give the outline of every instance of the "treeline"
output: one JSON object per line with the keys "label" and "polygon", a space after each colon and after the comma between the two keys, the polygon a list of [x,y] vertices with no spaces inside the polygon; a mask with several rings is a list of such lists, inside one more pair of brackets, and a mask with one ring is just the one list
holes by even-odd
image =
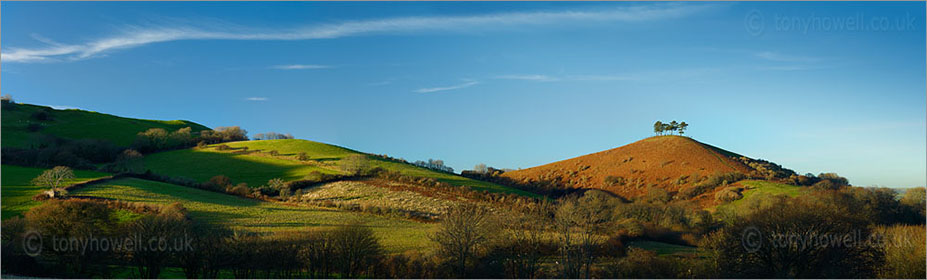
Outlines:
{"label": "treeline", "polygon": [[[29,210],[23,218],[12,218],[5,221],[2,234],[3,272],[26,276],[64,278],[112,278],[118,267],[133,269],[132,278],[158,278],[165,267],[180,267],[187,278],[295,278],[300,277],[327,278],[331,277],[354,278],[362,276],[381,278],[400,271],[388,268],[382,247],[369,228],[357,225],[342,226],[332,230],[323,230],[264,236],[231,230],[222,226],[201,223],[189,218],[184,208],[178,204],[162,207],[145,207],[135,204],[115,204],[105,201],[73,199],[69,200],[52,200]],[[131,211],[139,216],[126,221],[112,219],[117,211]]]}
{"label": "treeline", "polygon": [[426,161],[421,161],[421,160],[413,162],[411,164],[422,167],[438,171],[449,173],[453,173],[455,171],[451,167],[444,165],[444,161],[439,159],[437,160],[433,159],[429,159]]}
{"label": "treeline", "polygon": [[294,139],[294,136],[289,133],[283,134],[275,132],[269,132],[265,133],[259,133],[255,134],[252,138],[252,140],[269,140],[290,139]]}
{"label": "treeline", "polygon": [[[2,161],[6,164],[41,167],[64,166],[75,168],[119,172],[122,167],[115,166],[123,163],[119,159],[139,157],[144,154],[168,150],[192,147],[198,145],[214,144],[224,142],[248,140],[246,131],[236,126],[230,127],[219,127],[214,130],[206,130],[194,133],[190,127],[183,128],[170,132],[160,128],[154,128],[138,133],[134,142],[130,147],[120,147],[107,140],[99,139],[67,139],[48,134],[40,134],[35,137],[28,148],[2,147]],[[108,169],[114,167],[118,169]]]}

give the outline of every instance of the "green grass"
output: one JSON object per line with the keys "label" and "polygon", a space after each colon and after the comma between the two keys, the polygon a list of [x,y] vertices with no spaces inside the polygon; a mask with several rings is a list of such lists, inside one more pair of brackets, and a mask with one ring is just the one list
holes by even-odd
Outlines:
{"label": "green grass", "polygon": [[[305,140],[289,139],[281,140],[245,141],[224,143],[235,150],[219,151],[214,148],[218,145],[212,145],[205,149],[187,149],[154,154],[145,157],[145,167],[158,174],[187,177],[203,182],[216,175],[227,175],[234,183],[244,182],[253,187],[259,186],[274,178],[282,178],[286,180],[298,180],[313,171],[334,174],[344,173],[338,169],[338,162],[349,155],[362,153],[342,147]],[[484,190],[492,192],[505,192],[534,197],[540,197],[539,195],[487,182],[472,179],[452,174],[435,171],[409,164],[390,161],[367,155],[371,166],[399,172],[406,175],[431,178],[457,186],[468,186],[476,190]],[[299,152],[304,152],[312,159],[307,162],[300,162],[294,158]],[[251,151],[261,150],[263,153],[243,154],[241,149],[246,147]],[[265,153],[275,149],[281,156],[271,157]]]}
{"label": "green grass", "polygon": [[336,174],[338,171],[318,166],[300,162],[263,156],[236,154],[232,152],[225,152],[210,148],[206,149],[186,149],[153,154],[144,157],[145,168],[149,169],[158,174],[187,177],[202,183],[217,175],[224,175],[230,177],[235,184],[243,182],[254,188],[264,184],[269,180],[275,178],[281,178],[288,181],[301,179],[313,171],[318,171],[323,173]]}
{"label": "green grass", "polygon": [[741,193],[745,196],[739,201],[745,200],[758,195],[775,195],[784,194],[793,197],[797,197],[807,190],[807,188],[798,186],[757,180],[746,180],[740,182],[746,189]]}
{"label": "green grass", "polygon": [[673,244],[654,241],[633,241],[628,243],[628,247],[638,248],[653,251],[660,255],[687,254],[696,253],[697,249],[696,247],[686,246]]}
{"label": "green grass", "polygon": [[335,226],[356,223],[371,227],[389,252],[403,252],[409,250],[423,250],[432,247],[427,237],[435,228],[436,224],[428,224],[361,213],[347,212],[331,209],[289,206],[277,203],[254,200],[192,188],[132,178],[126,178],[86,187],[74,192],[75,194],[116,199],[121,201],[166,204],[179,202],[190,211],[191,216],[197,220],[228,225],[234,228],[256,232],[269,232],[301,230],[311,228],[330,228]]}
{"label": "green grass", "polygon": [[[9,107],[4,106],[2,113],[2,142],[4,147],[29,147],[36,137],[43,134],[48,134],[68,139],[82,139],[87,138],[108,140],[119,146],[130,146],[138,133],[151,128],[161,128],[171,131],[190,126],[194,132],[209,129],[204,126],[193,122],[176,120],[168,121],[136,119],[120,117],[112,115],[75,109],[61,110],[56,110],[49,107],[25,104],[14,104]],[[32,118],[32,114],[41,111],[46,111],[52,119],[47,121],[39,121]],[[39,123],[44,127],[36,132],[29,132],[26,128],[31,123]]]}
{"label": "green grass", "polygon": [[[22,167],[10,165],[2,165],[0,168],[0,193],[0,203],[2,210],[0,214],[3,220],[20,215],[29,209],[41,203],[31,199],[34,196],[47,188],[31,185],[30,181],[47,169],[39,168]],[[67,182],[69,184],[85,181],[102,177],[108,176],[109,174],[99,172],[78,170],[74,172],[76,178]]]}
{"label": "green grass", "polygon": [[745,180],[738,182],[745,188],[742,192],[743,198],[727,203],[714,206],[715,211],[721,210],[724,211],[732,211],[735,213],[746,211],[741,208],[748,203],[746,202],[767,196],[780,195],[786,195],[792,197],[796,197],[808,191],[808,187],[804,187],[766,181],[758,180]]}

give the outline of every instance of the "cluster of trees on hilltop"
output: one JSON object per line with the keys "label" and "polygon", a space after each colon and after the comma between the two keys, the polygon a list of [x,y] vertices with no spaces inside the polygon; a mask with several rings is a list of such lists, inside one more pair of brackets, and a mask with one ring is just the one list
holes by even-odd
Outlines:
{"label": "cluster of trees on hilltop", "polygon": [[445,165],[443,160],[428,159],[428,161],[421,161],[421,160],[413,162],[412,164],[418,166],[438,171],[452,173],[454,172],[453,168]]}
{"label": "cluster of trees on hilltop", "polygon": [[294,139],[294,136],[289,133],[284,133],[286,134],[274,132],[268,132],[266,133],[259,133],[255,134],[252,138],[252,140],[268,140],[289,139]]}
{"label": "cluster of trees on hilltop", "polygon": [[689,125],[685,122],[678,122],[674,120],[669,123],[664,123],[661,121],[656,121],[654,124],[654,132],[658,135],[662,135],[666,132],[671,132],[669,133],[677,132],[682,136]]}

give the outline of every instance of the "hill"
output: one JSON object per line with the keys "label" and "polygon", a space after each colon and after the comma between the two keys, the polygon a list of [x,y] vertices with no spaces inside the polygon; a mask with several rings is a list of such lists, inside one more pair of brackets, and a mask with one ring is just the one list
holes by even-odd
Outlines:
{"label": "hill", "polygon": [[[30,181],[47,169],[41,168],[23,167],[11,165],[3,165],[0,168],[0,183],[0,197],[2,197],[2,220],[19,215],[25,212],[30,208],[40,204],[40,202],[32,199],[35,195],[47,189],[45,188],[32,185]],[[71,184],[83,182],[107,176],[111,174],[96,172],[79,170],[75,172],[75,178],[65,182],[65,184]]]}
{"label": "hill", "polygon": [[171,131],[190,126],[194,132],[210,129],[207,127],[190,121],[176,120],[164,121],[127,118],[95,112],[73,109],[58,110],[50,107],[27,104],[11,103],[4,103],[2,109],[2,137],[3,147],[22,147],[27,148],[44,134],[67,139],[102,139],[111,141],[115,145],[124,147],[131,145],[138,133],[151,128],[161,128]]}
{"label": "hill", "polygon": [[[280,178],[289,181],[302,179],[313,172],[332,174],[345,174],[340,167],[340,163],[350,155],[360,155],[365,156],[370,167],[377,167],[411,176],[430,178],[456,186],[467,186],[477,190],[496,192],[513,193],[526,196],[540,197],[536,194],[509,187],[459,176],[454,174],[435,171],[401,162],[389,160],[334,145],[299,139],[286,139],[282,140],[268,140],[232,142],[200,148],[186,149],[153,154],[144,157],[145,167],[155,173],[165,175],[187,177],[200,182],[205,181],[216,175],[224,175],[230,177],[234,183],[244,182],[253,187],[259,186],[274,178]],[[302,161],[297,157],[302,152],[310,158]],[[229,150],[219,150],[220,145],[228,146]]]}
{"label": "hill", "polygon": [[435,224],[423,223],[406,220],[320,207],[297,206],[249,199],[215,192],[134,178],[126,178],[93,185],[74,191],[73,195],[98,197],[123,201],[159,204],[164,205],[179,202],[188,210],[194,219],[227,225],[233,228],[252,232],[267,233],[287,231],[302,231],[308,228],[328,228],[349,224],[360,224],[371,228],[384,245],[385,249],[392,253],[429,248],[431,244],[427,237],[435,228]]}
{"label": "hill", "polygon": [[714,174],[734,172],[752,174],[757,171],[743,162],[740,155],[708,145],[687,137],[677,136],[657,136],[644,139],[621,147],[521,170],[506,172],[501,175],[521,184],[538,185],[546,185],[557,188],[587,188],[602,189],[627,198],[639,197],[647,193],[649,187],[657,187],[673,192],[693,187],[696,183]]}

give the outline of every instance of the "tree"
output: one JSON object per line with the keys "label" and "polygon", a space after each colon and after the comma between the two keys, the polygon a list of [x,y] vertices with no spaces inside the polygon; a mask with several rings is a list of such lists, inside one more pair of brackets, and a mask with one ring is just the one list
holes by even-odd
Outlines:
{"label": "tree", "polygon": [[74,174],[71,168],[64,166],[57,166],[49,170],[44,171],[42,174],[35,178],[31,182],[32,184],[48,188],[55,189],[61,188],[65,182],[67,180],[75,178]]}
{"label": "tree", "polygon": [[330,234],[336,266],[344,278],[356,278],[365,269],[369,266],[375,263],[382,253],[381,247],[370,228],[358,225],[346,225],[336,229]]}
{"label": "tree", "polygon": [[113,210],[100,202],[86,200],[73,199],[69,200],[52,200],[36,206],[25,213],[25,219],[30,228],[42,236],[39,240],[47,240],[38,244],[42,248],[39,257],[43,261],[56,263],[66,268],[65,275],[76,278],[89,278],[94,274],[107,271],[109,266],[106,260],[113,258],[111,250],[105,250],[100,246],[88,246],[80,250],[72,247],[60,248],[61,244],[49,242],[54,239],[63,240],[90,240],[96,238],[108,238],[116,231],[117,223]]}
{"label": "tree", "polygon": [[452,261],[455,272],[459,278],[466,277],[469,271],[470,264],[474,261],[480,250],[486,249],[498,228],[489,211],[482,207],[468,204],[464,204],[452,208],[445,214],[438,231],[430,238],[437,243],[439,253]]}
{"label": "tree", "polygon": [[146,216],[128,225],[126,232],[129,237],[144,241],[151,240],[163,240],[164,244],[171,247],[147,248],[127,252],[130,259],[136,266],[141,278],[154,279],[158,278],[163,267],[169,262],[172,257],[172,251],[181,251],[193,248],[182,248],[184,233],[188,225],[183,216],[177,216],[164,213],[156,216]]}
{"label": "tree", "polygon": [[278,191],[281,197],[284,197],[288,195],[290,190],[286,185],[283,179],[279,178],[274,178],[270,180],[269,180],[267,184],[267,186],[269,189]]}
{"label": "tree", "polygon": [[352,154],[342,159],[340,162],[341,169],[351,175],[360,175],[363,171],[367,169],[368,161],[367,157],[363,155],[359,154]]}
{"label": "tree", "polygon": [[883,253],[871,239],[871,228],[868,221],[829,202],[823,202],[814,197],[799,197],[776,203],[741,218],[735,218],[731,225],[711,235],[702,247],[707,248],[722,278],[873,278],[883,260]]}
{"label": "tree", "polygon": [[677,130],[679,125],[677,122],[678,121],[673,120],[668,124],[667,131],[668,129],[671,133],[672,135],[672,132]]}
{"label": "tree", "polygon": [[662,134],[664,130],[664,124],[660,121],[656,121],[654,124],[654,133],[657,135],[662,135]]}
{"label": "tree", "polygon": [[597,257],[596,249],[602,243],[617,204],[617,200],[606,193],[601,191],[588,191],[583,197],[564,200],[556,211],[555,222],[560,235],[561,248],[560,248],[563,278],[592,278],[591,269]]}
{"label": "tree", "polygon": [[688,126],[688,124],[684,121],[680,123],[679,124],[678,130],[680,135],[683,135]]}
{"label": "tree", "polygon": [[482,163],[481,163],[474,166],[474,171],[480,174],[488,174],[489,172],[489,170],[486,164]]}

